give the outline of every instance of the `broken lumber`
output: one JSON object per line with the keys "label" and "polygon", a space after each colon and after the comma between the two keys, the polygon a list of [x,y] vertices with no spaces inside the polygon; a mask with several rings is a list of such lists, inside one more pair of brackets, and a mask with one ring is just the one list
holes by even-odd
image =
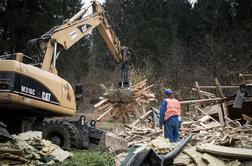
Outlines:
{"label": "broken lumber", "polygon": [[196,109],[205,115],[209,118],[213,120],[214,121],[220,123],[218,121],[211,116],[205,113],[202,109],[197,106],[195,106]]}
{"label": "broken lumber", "polygon": [[197,151],[202,152],[208,153],[212,154],[216,156],[220,156],[224,157],[240,159],[252,159],[252,149],[237,148],[221,146],[217,145],[209,144],[201,144],[196,147]]}
{"label": "broken lumber", "polygon": [[208,102],[220,101],[222,99],[220,98],[213,98],[209,99],[205,99],[199,100],[194,100],[180,101],[180,104],[190,104],[195,103]]}
{"label": "broken lumber", "polygon": [[[240,87],[241,86],[236,85],[238,86],[235,85],[233,86],[221,86],[221,88],[226,89],[236,89]],[[214,86],[199,86],[199,88],[204,89],[215,89],[218,87]]]}
{"label": "broken lumber", "polygon": [[96,108],[100,106],[109,100],[107,99],[103,99],[105,100],[102,100],[93,106]]}
{"label": "broken lumber", "polygon": [[147,112],[139,118],[129,125],[131,127],[133,127],[142,120],[148,116],[152,113],[152,110],[150,110]]}
{"label": "broken lumber", "polygon": [[[206,96],[212,98],[216,97],[215,94],[201,90],[200,89],[200,94],[201,92],[203,96]],[[199,91],[195,88],[192,88],[193,91]]]}
{"label": "broken lumber", "polygon": [[113,108],[112,106],[111,108],[110,108],[96,119],[96,121],[99,121],[110,112]]}
{"label": "broken lumber", "polygon": [[252,117],[247,116],[249,115],[242,114],[242,116],[244,120],[252,122]]}

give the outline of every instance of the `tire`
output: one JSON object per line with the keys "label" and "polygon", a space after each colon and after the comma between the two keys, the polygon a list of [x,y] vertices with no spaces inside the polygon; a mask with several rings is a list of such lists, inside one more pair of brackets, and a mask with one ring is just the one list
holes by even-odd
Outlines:
{"label": "tire", "polygon": [[7,132],[7,127],[4,123],[0,122],[0,142],[5,142],[11,139],[11,137],[8,131]]}
{"label": "tire", "polygon": [[80,135],[77,128],[72,124],[65,120],[50,120],[45,123],[42,128],[42,137],[45,139],[49,140],[53,143],[57,145],[66,150],[68,150],[72,148],[80,148]]}

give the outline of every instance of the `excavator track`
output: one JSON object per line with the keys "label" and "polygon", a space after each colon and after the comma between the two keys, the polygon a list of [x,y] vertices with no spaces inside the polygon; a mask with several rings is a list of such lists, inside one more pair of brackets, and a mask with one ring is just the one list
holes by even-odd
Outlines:
{"label": "excavator track", "polygon": [[42,134],[43,138],[51,141],[55,144],[63,148],[64,149],[68,150],[72,148],[80,148],[80,135],[77,128],[72,124],[69,122],[65,120],[62,120],[58,119],[56,120],[50,120],[45,122],[42,127]]}

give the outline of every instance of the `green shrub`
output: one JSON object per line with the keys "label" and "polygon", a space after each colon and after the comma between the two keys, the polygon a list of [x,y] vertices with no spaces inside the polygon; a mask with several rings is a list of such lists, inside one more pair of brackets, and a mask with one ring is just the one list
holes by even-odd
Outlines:
{"label": "green shrub", "polygon": [[102,153],[98,151],[88,151],[84,150],[82,151],[77,151],[73,152],[73,157],[70,159],[69,159],[62,163],[58,163],[57,165],[62,166],[99,166],[113,166],[115,165],[115,161],[113,155],[107,152]]}

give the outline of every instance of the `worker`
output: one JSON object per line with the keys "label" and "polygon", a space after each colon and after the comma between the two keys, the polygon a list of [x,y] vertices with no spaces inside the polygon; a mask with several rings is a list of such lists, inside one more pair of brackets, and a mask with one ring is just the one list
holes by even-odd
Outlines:
{"label": "worker", "polygon": [[164,93],[166,96],[166,98],[162,101],[160,109],[160,121],[159,119],[160,124],[160,128],[162,129],[164,125],[164,137],[168,139],[169,139],[170,142],[177,142],[179,137],[179,131],[181,119],[181,109],[179,101],[174,98],[172,98],[172,95],[173,93],[171,89],[166,89],[165,88]]}

